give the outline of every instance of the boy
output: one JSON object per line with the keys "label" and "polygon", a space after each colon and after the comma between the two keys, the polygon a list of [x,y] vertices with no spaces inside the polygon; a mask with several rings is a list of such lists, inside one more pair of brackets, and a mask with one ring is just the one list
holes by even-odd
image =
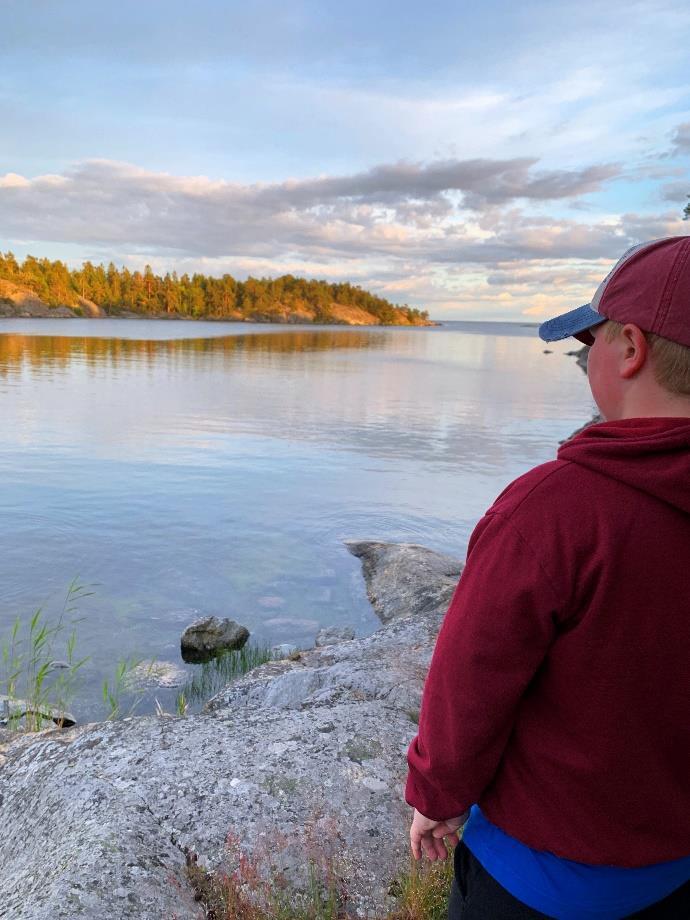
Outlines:
{"label": "boy", "polygon": [[535,468],[508,486],[478,524],[469,543],[466,565],[440,632],[425,688],[418,735],[410,745],[406,799],[415,809],[410,838],[414,857],[443,858],[469,814],[462,841],[455,851],[455,876],[449,906],[450,920],[503,920],[554,917],[564,920],[605,920],[633,916],[650,920],[690,918],[690,236],[657,240],[628,250],[597,290],[592,303],[542,324],[539,335],[547,342],[574,336],[590,346],[588,374],[591,389],[604,421],[585,430],[559,448],[558,459]]}

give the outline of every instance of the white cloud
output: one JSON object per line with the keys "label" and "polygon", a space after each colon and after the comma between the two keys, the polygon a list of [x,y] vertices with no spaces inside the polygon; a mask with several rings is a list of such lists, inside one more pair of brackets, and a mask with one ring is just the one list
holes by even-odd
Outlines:
{"label": "white cloud", "polygon": [[0,188],[17,188],[22,187],[26,188],[31,186],[30,180],[16,173],[10,172],[0,177]]}
{"label": "white cloud", "polygon": [[156,172],[133,165],[103,160],[80,162],[60,175],[0,177],[0,205],[7,242],[20,239],[28,250],[43,256],[46,244],[81,246],[92,257],[141,265],[149,261],[155,268],[221,273],[274,275],[287,272],[356,281],[398,301],[446,311],[454,299],[459,309],[512,311],[514,315],[562,301],[585,302],[602,273],[603,260],[614,261],[625,248],[638,240],[683,232],[679,213],[582,216],[552,216],[544,208],[564,208],[603,187],[620,173],[616,165],[596,164],[571,170],[543,168],[536,158],[482,159],[414,163],[396,162],[353,174],[250,184]]}
{"label": "white cloud", "polygon": [[484,159],[385,164],[356,174],[250,185],[152,172],[129,164],[98,160],[78,164],[61,176],[41,176],[31,179],[8,173],[0,187],[4,232],[10,237],[77,242],[103,245],[126,244],[154,253],[170,251],[199,256],[278,254],[287,250],[361,251],[369,247],[385,251],[414,241],[442,239],[448,230],[460,230],[453,222],[489,205],[502,207],[517,201],[541,202],[576,199],[599,189],[619,172],[618,167],[605,164],[570,170],[540,170],[536,158],[496,160]]}

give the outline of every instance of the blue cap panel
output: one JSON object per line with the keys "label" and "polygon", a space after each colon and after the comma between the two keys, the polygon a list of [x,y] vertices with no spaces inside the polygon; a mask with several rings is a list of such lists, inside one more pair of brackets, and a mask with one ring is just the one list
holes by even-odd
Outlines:
{"label": "blue cap panel", "polygon": [[539,328],[539,335],[542,340],[549,342],[561,340],[606,321],[606,318],[592,309],[589,303],[542,323]]}

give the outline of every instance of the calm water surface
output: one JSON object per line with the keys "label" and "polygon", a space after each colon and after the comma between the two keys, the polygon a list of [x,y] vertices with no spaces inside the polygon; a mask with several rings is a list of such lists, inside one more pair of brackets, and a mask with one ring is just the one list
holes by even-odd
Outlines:
{"label": "calm water surface", "polygon": [[[461,556],[480,513],[513,477],[554,456],[558,443],[591,416],[592,403],[584,374],[565,353],[573,343],[558,344],[546,355],[533,326],[455,323],[432,329],[290,327],[150,321],[2,320],[0,327],[0,512],[0,639],[15,620],[40,606],[54,615],[73,576],[94,586],[95,595],[80,604],[79,651],[88,656],[74,708],[81,719],[100,717],[99,690],[119,658],[134,656],[179,662],[179,636],[187,624],[202,613],[233,617],[247,625],[258,642],[310,645],[320,625],[351,624],[363,635],[378,626],[367,602],[358,562],[343,548],[343,540],[353,538],[416,542]],[[175,692],[155,690],[160,702],[172,709]]]}

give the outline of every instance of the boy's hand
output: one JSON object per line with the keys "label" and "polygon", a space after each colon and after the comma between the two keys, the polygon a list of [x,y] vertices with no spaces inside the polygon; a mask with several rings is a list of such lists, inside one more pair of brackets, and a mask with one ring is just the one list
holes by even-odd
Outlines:
{"label": "boy's hand", "polygon": [[458,831],[468,818],[469,811],[457,818],[451,818],[444,821],[437,821],[427,818],[415,809],[410,833],[411,849],[415,860],[419,860],[423,852],[430,860],[445,859],[447,855],[447,850],[445,838],[448,838],[448,844],[453,848],[458,844]]}

